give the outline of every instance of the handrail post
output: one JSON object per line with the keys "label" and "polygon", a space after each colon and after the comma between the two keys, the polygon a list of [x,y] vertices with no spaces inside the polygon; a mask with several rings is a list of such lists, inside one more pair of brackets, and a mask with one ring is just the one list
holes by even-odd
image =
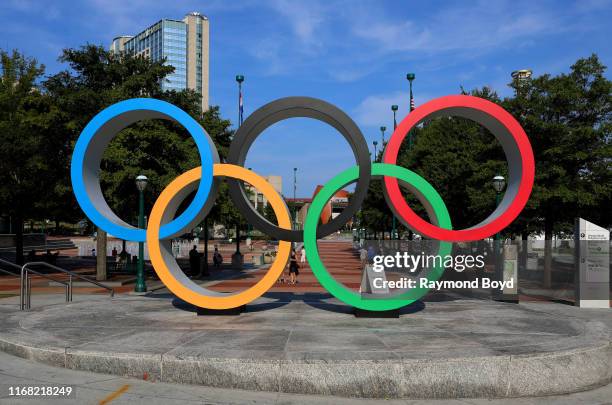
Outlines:
{"label": "handrail post", "polygon": [[68,286],[69,292],[69,302],[72,302],[73,283],[73,278],[71,274],[69,277],[69,282]]}
{"label": "handrail post", "polygon": [[25,309],[30,310],[31,308],[31,286],[32,282],[30,277],[28,273],[26,273],[26,284],[27,296],[26,294],[27,299],[26,304],[27,308]]}
{"label": "handrail post", "polygon": [[[89,283],[105,289],[109,291],[112,298],[114,295],[114,289],[80,275],[45,262],[28,262],[22,266],[18,266],[8,262],[6,262],[17,268],[21,268],[20,281],[20,310],[30,309],[31,303],[31,284],[30,273],[32,273],[58,283],[66,285],[66,302],[72,302],[73,296],[73,279],[76,278],[84,280]],[[68,282],[56,279],[38,271],[28,269],[28,265],[40,266],[44,266],[69,275],[69,279]],[[5,262],[1,258],[0,262]]]}
{"label": "handrail post", "polygon": [[25,310],[25,294],[24,287],[25,289],[24,276],[24,272],[28,272],[25,270],[25,266],[21,268],[20,279],[20,310]]}

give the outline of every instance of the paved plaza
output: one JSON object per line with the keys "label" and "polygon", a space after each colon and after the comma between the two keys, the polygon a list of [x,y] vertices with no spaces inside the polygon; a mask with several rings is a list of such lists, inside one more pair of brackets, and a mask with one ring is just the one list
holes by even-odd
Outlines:
{"label": "paved plaza", "polygon": [[430,295],[425,301],[405,308],[399,319],[354,318],[349,307],[323,293],[270,293],[246,307],[246,312],[235,316],[198,316],[193,308],[160,289],[150,296],[75,296],[75,302],[65,305],[57,295],[34,295],[31,311],[19,312],[17,296],[0,300],[0,349],[8,354],[74,372],[91,372],[172,384],[177,383],[277,394],[329,395],[359,398],[493,398],[556,395],[593,389],[608,384],[612,375],[610,337],[612,314],[609,310],[587,310],[554,303],[526,303],[518,305],[463,298],[450,293]]}

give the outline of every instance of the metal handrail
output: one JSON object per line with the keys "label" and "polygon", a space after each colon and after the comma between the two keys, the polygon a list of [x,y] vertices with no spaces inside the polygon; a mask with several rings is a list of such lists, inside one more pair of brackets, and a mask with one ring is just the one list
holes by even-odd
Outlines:
{"label": "metal handrail", "polygon": [[[21,266],[18,265],[9,261],[2,259],[0,259],[0,263],[3,264],[7,265],[16,269],[20,272],[21,272]],[[9,271],[2,269],[0,269],[0,272],[2,272],[6,274],[15,276],[19,276],[19,274],[17,273],[13,273]]]}
{"label": "metal handrail", "polygon": [[20,274],[13,273],[9,271],[2,269],[0,269],[0,272],[8,275],[18,277],[19,275]]}
{"label": "metal handrail", "polygon": [[[81,275],[48,263],[46,262],[28,262],[21,267],[21,275],[20,306],[21,310],[30,309],[31,305],[31,283],[29,273],[36,274],[51,280],[66,285],[66,302],[72,302],[73,278],[80,279],[110,291],[110,296],[114,297],[114,289],[97,282],[89,279]],[[29,266],[44,266],[69,275],[69,279],[67,283],[53,278],[29,268]]]}

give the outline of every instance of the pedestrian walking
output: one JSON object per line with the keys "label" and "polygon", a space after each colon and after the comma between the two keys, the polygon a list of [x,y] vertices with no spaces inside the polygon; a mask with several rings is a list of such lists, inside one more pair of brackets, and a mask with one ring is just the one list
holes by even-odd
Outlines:
{"label": "pedestrian walking", "polygon": [[297,257],[295,249],[292,249],[290,259],[289,269],[290,277],[290,284],[294,285],[298,283],[297,276],[298,278],[299,272],[299,267],[297,261]]}
{"label": "pedestrian walking", "polygon": [[304,246],[303,244],[300,253],[300,262],[302,263],[306,263],[306,251]]}

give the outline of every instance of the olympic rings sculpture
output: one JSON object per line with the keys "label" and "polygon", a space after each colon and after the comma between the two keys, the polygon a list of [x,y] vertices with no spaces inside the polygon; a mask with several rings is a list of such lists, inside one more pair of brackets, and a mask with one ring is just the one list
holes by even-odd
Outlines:
{"label": "olympic rings sculpture", "polygon": [[[212,309],[228,309],[242,306],[258,298],[274,285],[287,263],[293,242],[304,242],[313,273],[324,288],[341,301],[361,309],[379,311],[400,308],[422,297],[428,290],[421,287],[374,300],[346,288],[328,273],[318,253],[317,240],[338,230],[357,212],[366,195],[371,178],[383,178],[383,192],[392,212],[405,226],[422,235],[438,241],[438,254],[445,255],[450,253],[453,241],[472,241],[486,238],[502,230],[517,217],[527,202],[533,186],[535,171],[533,152],[528,137],[518,122],[503,108],[487,100],[465,95],[454,95],[432,100],[415,109],[402,120],[392,135],[384,151],[382,163],[372,163],[365,138],[353,120],[340,109],[322,100],[308,97],[289,97],[273,101],[256,110],[238,129],[231,143],[227,163],[222,164],[213,141],[200,124],[182,110],[164,101],[147,98],[136,98],[117,103],[103,110],[88,123],[76,142],[71,165],[71,179],[77,201],[86,215],[96,226],[121,239],[147,243],[152,264],[161,281],[178,297],[198,307]],[[488,129],[502,145],[508,164],[508,185],[501,203],[483,222],[467,229],[453,231],[448,210],[439,194],[424,178],[409,170],[395,165],[401,144],[411,129],[427,120],[442,116],[457,116],[471,119]],[[122,220],[109,207],[102,194],[99,177],[100,164],[104,150],[113,137],[126,127],[138,121],[153,118],[171,120],[183,126],[193,138],[200,155],[201,165],[179,176],[164,189],[154,204],[146,230],[133,227]],[[292,230],[289,212],[284,200],[264,178],[243,167],[249,149],[259,134],[274,123],[293,117],[307,117],[322,121],[338,130],[348,142],[355,156],[357,164],[336,176],[317,193],[307,213],[303,231]],[[214,204],[219,176],[228,178],[230,197],[237,208],[255,228],[279,240],[279,250],[275,261],[261,280],[247,290],[236,293],[222,293],[209,290],[194,283],[182,272],[171,252],[171,239],[191,229],[203,220]],[[357,183],[353,197],[342,213],[327,224],[319,225],[320,214],[325,205],[338,190],[353,182]],[[246,182],[263,193],[273,209],[279,224],[272,224],[254,209],[249,200],[242,182]],[[423,220],[410,208],[401,193],[400,184],[417,197],[424,207],[431,222]],[[434,266],[423,275],[430,280],[436,280],[442,276],[444,268]],[[195,190],[195,195],[188,207],[175,218],[179,205]]]}

